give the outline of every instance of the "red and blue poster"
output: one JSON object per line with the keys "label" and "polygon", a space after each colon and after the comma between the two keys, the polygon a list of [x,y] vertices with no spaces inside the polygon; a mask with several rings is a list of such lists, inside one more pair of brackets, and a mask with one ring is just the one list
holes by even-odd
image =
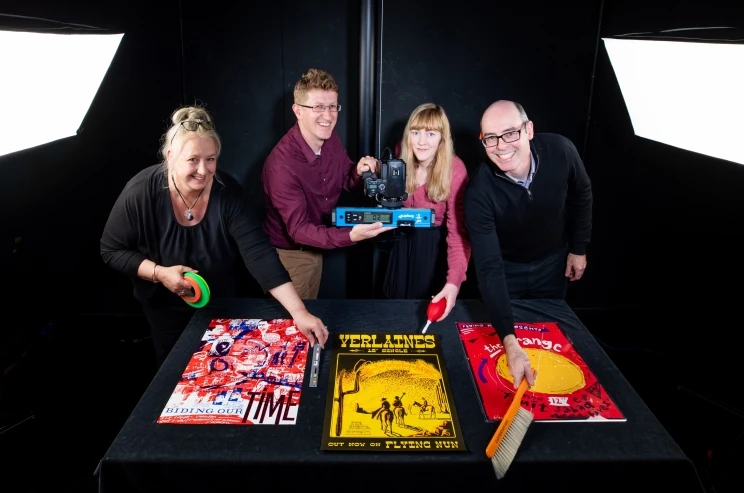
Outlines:
{"label": "red and blue poster", "polygon": [[[536,384],[523,395],[522,406],[533,413],[535,421],[559,422],[582,421],[626,421],[625,417],[580,355],[555,322],[515,323],[515,335],[537,372]],[[457,322],[458,329],[487,420],[497,421],[502,419],[510,404],[514,393],[513,380],[508,368],[505,351],[500,339],[490,323]]]}
{"label": "red and blue poster", "polygon": [[213,319],[193,354],[157,422],[176,424],[292,425],[296,423],[307,359],[309,342],[290,319]]}

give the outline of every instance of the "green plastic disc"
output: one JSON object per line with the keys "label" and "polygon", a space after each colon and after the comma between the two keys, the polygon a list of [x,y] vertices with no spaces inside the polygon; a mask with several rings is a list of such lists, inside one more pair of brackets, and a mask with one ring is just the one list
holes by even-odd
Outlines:
{"label": "green plastic disc", "polygon": [[195,308],[201,308],[207,305],[210,299],[211,292],[209,287],[205,280],[199,275],[195,273],[191,272],[184,273],[184,277],[189,277],[193,279],[198,285],[201,292],[201,297],[198,301],[194,302],[185,302],[189,305]]}

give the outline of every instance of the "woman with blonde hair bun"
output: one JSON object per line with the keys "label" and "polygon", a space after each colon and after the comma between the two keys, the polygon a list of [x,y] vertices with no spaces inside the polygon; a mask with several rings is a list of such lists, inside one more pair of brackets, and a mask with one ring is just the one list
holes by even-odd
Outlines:
{"label": "woman with blonde hair bun", "polygon": [[245,198],[241,185],[231,176],[217,167],[222,144],[211,115],[204,108],[190,106],[177,109],[172,115],[170,126],[162,138],[161,152],[162,162],[145,168],[129,180],[113,206],[101,238],[100,250],[104,263],[132,279],[134,296],[141,304],[150,326],[157,366],[161,365],[196,310],[180,297],[188,295],[192,287],[184,278],[185,272],[196,272],[208,282],[211,299],[236,297],[237,284],[234,272],[241,260],[261,286],[281,303],[310,342],[324,344],[329,334],[322,321],[308,312],[295,290],[287,273]]}

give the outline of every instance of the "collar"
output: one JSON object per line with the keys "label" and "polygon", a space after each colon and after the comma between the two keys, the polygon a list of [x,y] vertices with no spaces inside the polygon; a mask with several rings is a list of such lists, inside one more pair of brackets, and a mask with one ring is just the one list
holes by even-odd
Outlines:
{"label": "collar", "polygon": [[505,175],[516,183],[521,184],[527,184],[531,182],[534,176],[535,172],[535,161],[534,154],[535,153],[531,152],[530,157],[530,170],[526,179],[522,180],[509,175],[505,173]]}
{"label": "collar", "polygon": [[301,133],[298,123],[295,123],[293,127],[290,130],[290,135],[295,141],[299,146],[305,158],[308,163],[313,163],[321,154],[316,154],[313,150],[305,140]]}
{"label": "collar", "polygon": [[[530,141],[531,161],[530,173],[527,180],[531,180],[539,166],[539,154],[536,147],[534,138]],[[516,182],[518,181],[505,173],[489,158],[487,156],[487,163],[492,169],[493,173],[512,180]]]}

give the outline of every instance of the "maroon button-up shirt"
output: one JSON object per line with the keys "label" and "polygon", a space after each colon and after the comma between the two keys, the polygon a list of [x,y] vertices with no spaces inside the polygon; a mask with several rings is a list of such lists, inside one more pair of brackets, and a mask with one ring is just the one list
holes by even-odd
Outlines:
{"label": "maroon button-up shirt", "polygon": [[362,182],[356,171],[356,166],[348,156],[336,132],[323,144],[320,155],[316,155],[301,135],[299,127],[296,123],[277,144],[267,158],[262,173],[262,180],[265,196],[265,217],[263,225],[273,246],[279,248],[295,248],[302,245],[326,249],[349,246],[353,244],[350,238],[350,228],[339,228],[330,226],[331,213],[344,189],[350,191],[359,188]]}

